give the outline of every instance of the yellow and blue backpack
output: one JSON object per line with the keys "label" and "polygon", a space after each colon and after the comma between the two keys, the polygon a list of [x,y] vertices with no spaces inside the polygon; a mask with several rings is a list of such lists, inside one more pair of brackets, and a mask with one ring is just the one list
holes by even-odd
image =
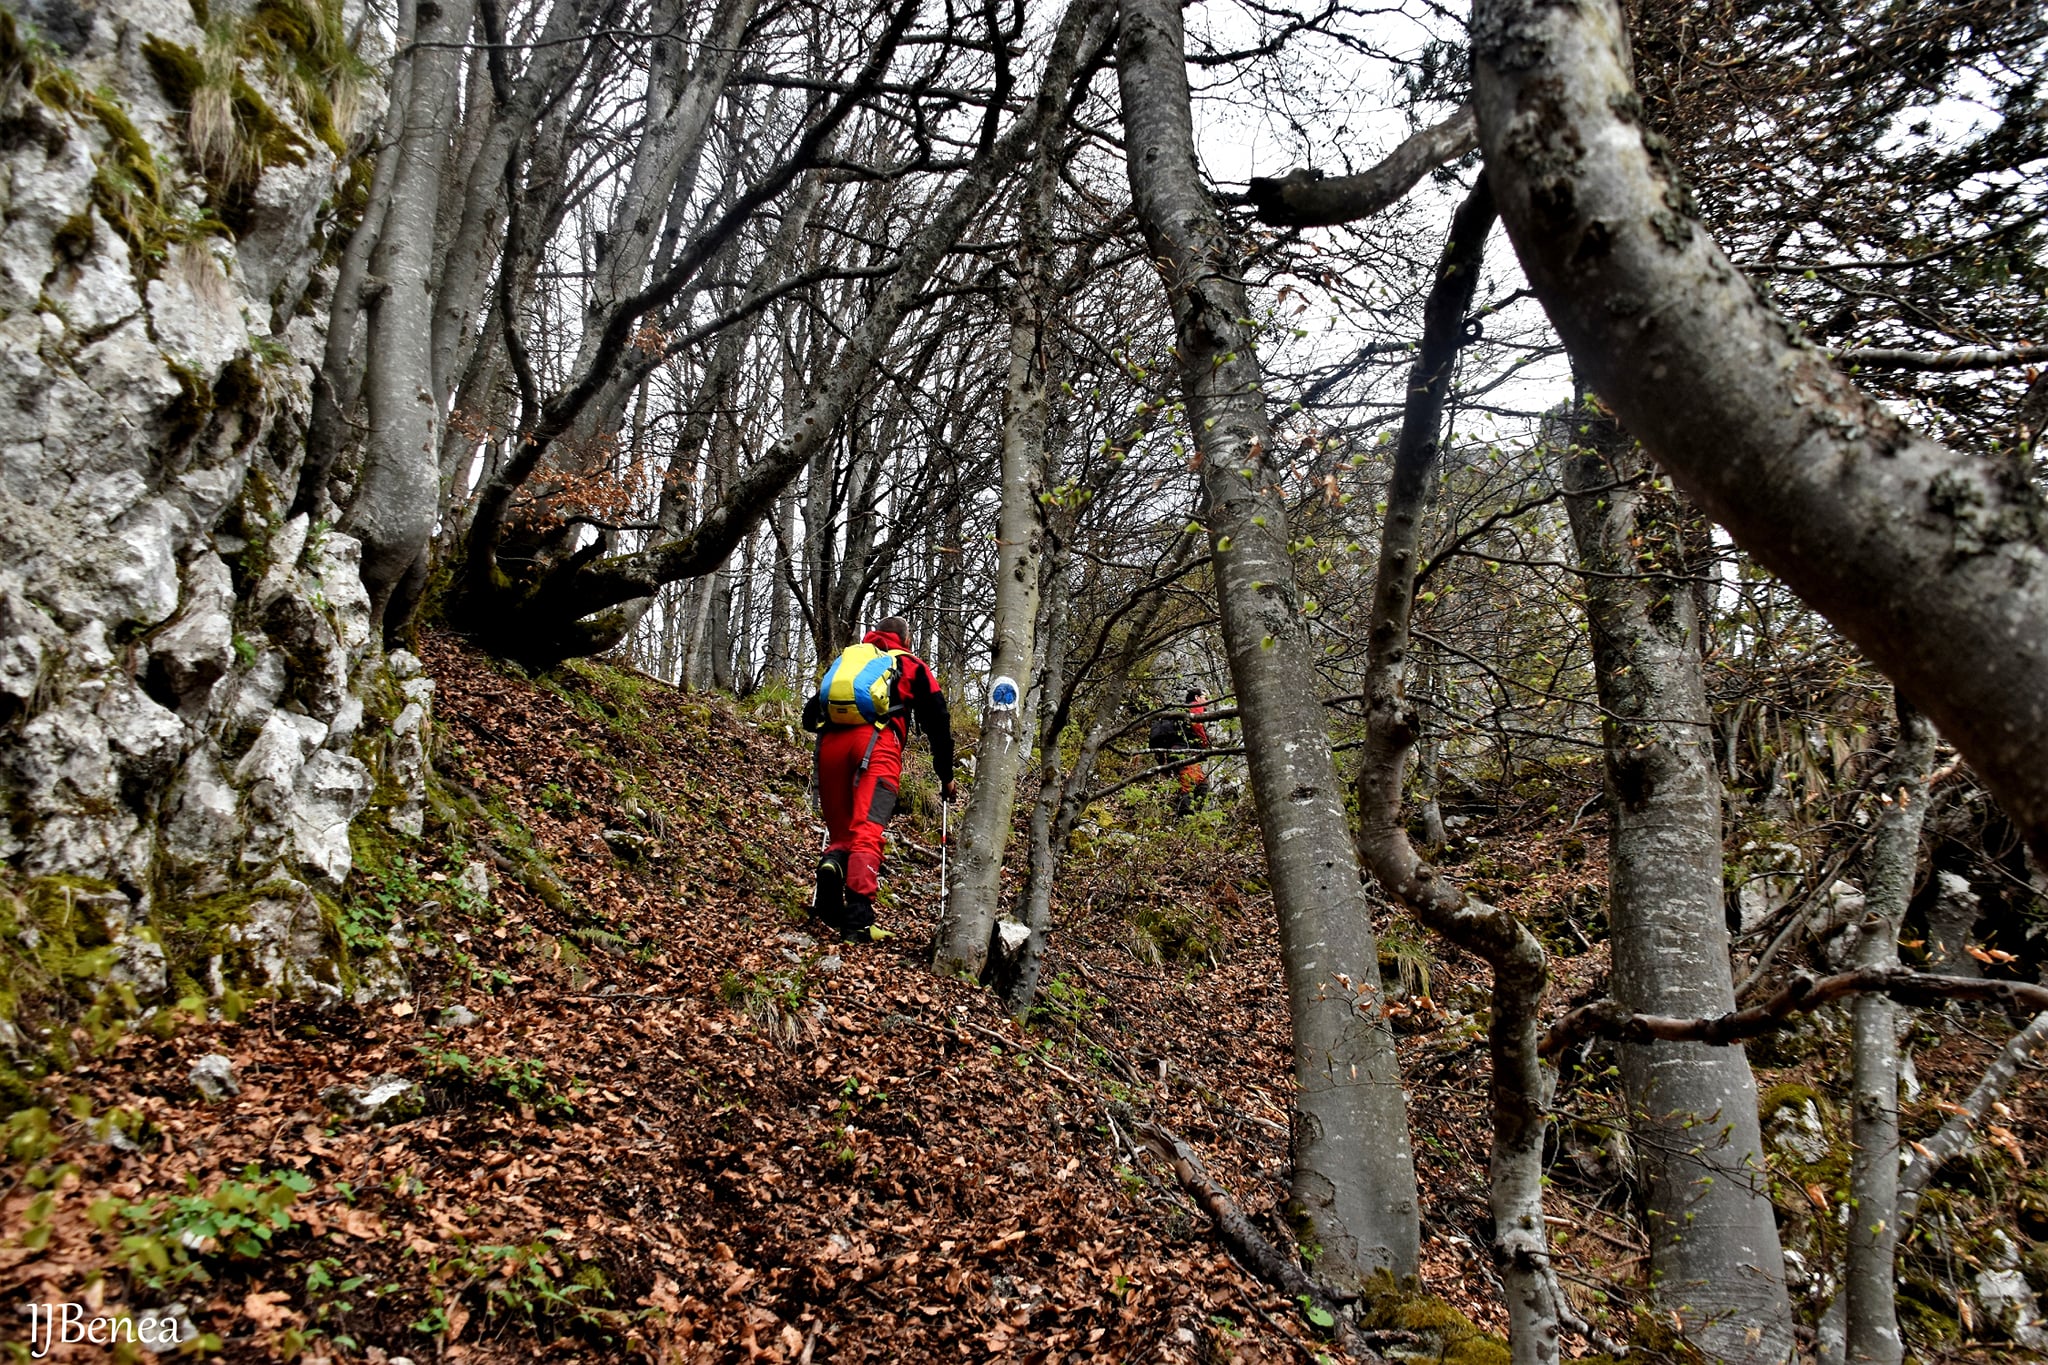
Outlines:
{"label": "yellow and blue backpack", "polygon": [[861,642],[844,649],[823,674],[817,692],[827,723],[833,726],[885,725],[892,713],[892,689],[900,670],[899,658],[907,651],[886,650]]}

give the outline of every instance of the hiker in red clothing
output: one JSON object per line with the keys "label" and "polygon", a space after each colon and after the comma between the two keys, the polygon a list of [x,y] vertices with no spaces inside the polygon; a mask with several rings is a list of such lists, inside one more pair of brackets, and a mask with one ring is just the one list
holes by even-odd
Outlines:
{"label": "hiker in red clothing", "polygon": [[[1209,785],[1205,771],[1198,761],[1188,761],[1178,772],[1180,792],[1175,804],[1176,814],[1188,816],[1205,802]],[[1187,716],[1182,725],[1182,740],[1185,748],[1198,751],[1208,749],[1211,742],[1206,725],[1200,719],[1206,712],[1207,696],[1200,688],[1188,690],[1186,696]]]}
{"label": "hiker in red clothing", "polygon": [[884,936],[874,925],[873,901],[877,891],[886,823],[896,810],[903,754],[912,718],[928,737],[945,802],[953,799],[953,746],[948,703],[930,666],[907,650],[908,624],[904,618],[891,615],[837,657],[827,669],[804,711],[803,728],[819,735],[816,761],[819,796],[829,833],[829,845],[819,864],[812,914],[849,942]]}

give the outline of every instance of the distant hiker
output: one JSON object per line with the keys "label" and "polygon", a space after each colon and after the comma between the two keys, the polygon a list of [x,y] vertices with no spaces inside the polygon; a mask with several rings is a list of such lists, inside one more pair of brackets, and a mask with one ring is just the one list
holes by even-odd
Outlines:
{"label": "distant hiker", "polygon": [[1161,714],[1152,721],[1148,734],[1148,745],[1158,766],[1165,767],[1179,759],[1177,768],[1179,792],[1174,804],[1175,813],[1184,816],[1190,814],[1208,794],[1208,783],[1205,771],[1195,759],[1185,756],[1209,748],[1210,742],[1206,726],[1199,718],[1205,713],[1207,698],[1200,688],[1192,688],[1185,695],[1186,712]]}
{"label": "distant hiker", "polygon": [[930,666],[907,650],[908,624],[903,617],[891,615],[833,660],[804,708],[803,727],[818,735],[816,762],[820,801],[829,831],[829,846],[818,866],[812,913],[850,943],[886,935],[874,926],[873,900],[877,892],[885,825],[897,808],[902,759],[912,718],[928,737],[944,801],[953,800],[953,746],[948,703]]}
{"label": "distant hiker", "polygon": [[[1191,759],[1180,768],[1178,773],[1180,793],[1175,805],[1175,812],[1184,817],[1204,804],[1209,788],[1206,772],[1198,762]],[[1198,751],[1210,748],[1210,740],[1206,725],[1200,719],[1206,712],[1207,697],[1201,689],[1193,688],[1186,693],[1187,717],[1184,722],[1183,737],[1186,747]]]}

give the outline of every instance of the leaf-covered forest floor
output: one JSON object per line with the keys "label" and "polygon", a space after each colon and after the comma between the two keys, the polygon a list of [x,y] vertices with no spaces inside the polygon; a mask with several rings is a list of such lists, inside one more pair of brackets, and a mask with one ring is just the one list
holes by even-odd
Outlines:
{"label": "leaf-covered forest floor", "polygon": [[[689,698],[633,673],[581,664],[533,681],[435,638],[437,798],[423,836],[366,835],[334,928],[362,954],[397,943],[412,993],[328,1009],[228,997],[206,1016],[165,1011],[140,1030],[79,1031],[82,1059],[8,1121],[0,1290],[9,1305],[69,1300],[140,1314],[180,1304],[217,1359],[518,1361],[531,1359],[1304,1361],[1337,1353],[1300,1311],[1236,1267],[1166,1168],[1132,1144],[1134,1120],[1174,1127],[1277,1240],[1286,1166],[1288,1037],[1276,946],[1248,808],[1173,821],[1147,792],[1091,811],[1066,869],[1043,1009],[1022,1032],[981,991],[934,977],[925,965],[938,895],[935,789],[919,745],[885,875],[881,945],[820,942],[802,918],[819,834],[806,801],[808,758],[787,703]],[[1385,937],[1424,1199],[1426,1303],[1387,1325],[1386,1346],[1426,1339],[1446,1362],[1501,1361],[1499,1291],[1486,1260],[1484,972],[1391,925]],[[1641,1279],[1610,1095],[1594,1067],[1566,1089],[1552,1203],[1562,1265],[1583,1309],[1648,1342],[1625,1287]],[[1561,834],[1554,818],[1463,845],[1462,872],[1539,918],[1558,952],[1554,1009],[1596,991],[1605,971],[1597,914],[1605,872],[1597,824]],[[2013,1149],[1988,1143],[1949,1197],[1963,1226],[2007,1226],[2033,1256],[2044,1199],[2025,1163],[2048,1136],[2036,1077],[2000,1117]],[[1923,1045],[1908,1132],[1928,1131],[1973,1081],[2005,1027],[1979,1018]],[[1760,1055],[1760,1086],[1837,1127],[1826,1039]],[[1816,1162],[1785,1166],[1789,1238],[1840,1242],[1823,1212],[1839,1200],[1838,1136]],[[322,1092],[394,1075],[413,1086],[379,1122],[344,1118]],[[212,1052],[232,1059],[240,1092],[211,1102],[194,1092],[192,1064]],[[1951,1296],[1943,1355],[1970,1356]],[[1984,1254],[1960,1232],[1943,1243],[1949,1263]],[[1912,1320],[1924,1343],[1943,1326],[1938,1303]]]}

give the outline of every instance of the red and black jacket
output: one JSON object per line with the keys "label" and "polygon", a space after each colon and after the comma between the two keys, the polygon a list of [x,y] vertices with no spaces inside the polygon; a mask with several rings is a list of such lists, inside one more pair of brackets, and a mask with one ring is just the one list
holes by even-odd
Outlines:
{"label": "red and black jacket", "polygon": [[[891,651],[901,651],[898,672],[891,686],[892,716],[889,723],[904,744],[909,742],[909,724],[913,719],[930,743],[934,769],[942,784],[951,784],[954,774],[954,754],[949,705],[933,670],[920,658],[908,652],[906,642],[892,632],[872,630],[860,642]],[[807,702],[802,722],[806,731],[819,732],[826,726],[820,697],[813,695]]]}

